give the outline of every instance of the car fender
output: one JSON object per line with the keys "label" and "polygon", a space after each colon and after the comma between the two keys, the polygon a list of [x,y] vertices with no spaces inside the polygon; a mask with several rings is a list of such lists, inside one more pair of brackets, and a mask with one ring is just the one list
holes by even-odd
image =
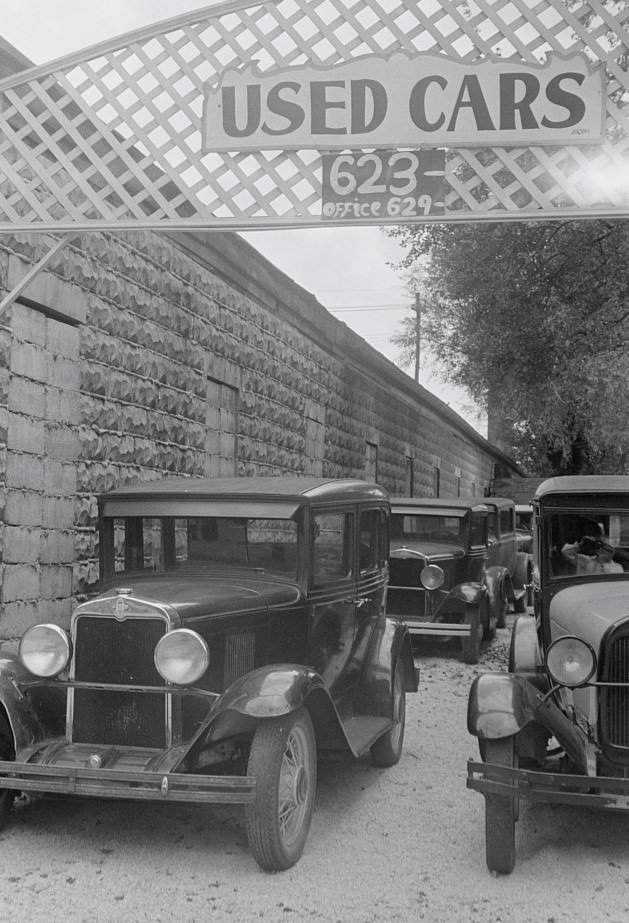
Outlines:
{"label": "car fender", "polygon": [[367,707],[372,714],[383,714],[383,709],[390,710],[392,703],[393,675],[396,663],[400,658],[404,667],[405,683],[405,692],[417,691],[419,672],[414,663],[411,640],[407,626],[400,619],[385,617],[372,642],[361,676],[356,698]]}
{"label": "car fender", "polygon": [[179,748],[175,758],[178,767],[186,766],[186,771],[192,771],[204,751],[230,738],[253,733],[260,722],[286,715],[306,704],[313,720],[318,747],[346,748],[350,746],[337,710],[321,677],[316,671],[302,665],[286,663],[259,668],[237,679],[214,703],[210,711],[187,746]]}
{"label": "car fender", "polygon": [[495,609],[498,600],[503,589],[508,599],[513,601],[513,588],[510,574],[507,568],[503,566],[495,565],[488,568],[485,573],[485,582],[492,607]]}
{"label": "car fender", "polygon": [[522,677],[508,673],[487,673],[479,676],[473,681],[468,700],[467,727],[470,734],[483,739],[497,739],[511,736],[519,732],[537,717],[537,712],[542,700],[540,692]]}
{"label": "car fender", "polygon": [[29,700],[19,688],[27,683],[33,683],[34,679],[33,675],[23,666],[16,653],[3,648],[0,654],[0,709],[4,711],[13,737],[16,752],[21,750],[44,738],[45,732],[34,710],[29,704]]}
{"label": "car fender", "polygon": [[488,590],[484,584],[476,582],[466,582],[458,585],[451,590],[439,608],[441,610],[463,611],[466,605],[473,605],[480,604],[487,595]]}
{"label": "car fender", "polygon": [[509,655],[509,673],[518,674],[543,692],[547,692],[549,688],[548,676],[543,668],[543,660],[539,643],[535,618],[530,615],[523,615],[515,619],[512,631]]}

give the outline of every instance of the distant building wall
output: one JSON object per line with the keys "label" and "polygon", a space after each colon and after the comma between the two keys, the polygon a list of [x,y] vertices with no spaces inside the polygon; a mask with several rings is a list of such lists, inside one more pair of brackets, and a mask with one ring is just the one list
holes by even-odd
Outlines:
{"label": "distant building wall", "polygon": [[[70,243],[0,319],[0,476],[2,480],[0,511],[1,584],[0,637],[18,637],[28,625],[44,618],[67,626],[74,603],[93,589],[98,576],[96,495],[132,480],[154,478],[170,473],[194,476],[312,474],[374,478],[393,495],[433,496],[437,483],[440,495],[482,495],[489,489],[497,464],[510,466],[507,460],[444,404],[397,369],[236,235],[139,233],[85,234]],[[10,291],[51,245],[44,235],[0,237],[0,291]]]}

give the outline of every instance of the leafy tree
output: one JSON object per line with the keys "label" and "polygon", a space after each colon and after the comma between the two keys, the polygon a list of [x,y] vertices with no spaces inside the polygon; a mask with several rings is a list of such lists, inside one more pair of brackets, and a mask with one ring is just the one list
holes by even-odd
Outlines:
{"label": "leafy tree", "polygon": [[[486,408],[490,421],[501,421],[501,443],[527,470],[541,474],[623,470],[629,427],[629,221],[580,220],[560,222],[528,222],[407,226],[389,230],[407,252],[401,266],[409,274],[409,287],[419,293],[422,308],[421,331],[452,382],[467,389],[476,402]],[[415,343],[415,320],[413,316],[394,338],[407,365]]]}

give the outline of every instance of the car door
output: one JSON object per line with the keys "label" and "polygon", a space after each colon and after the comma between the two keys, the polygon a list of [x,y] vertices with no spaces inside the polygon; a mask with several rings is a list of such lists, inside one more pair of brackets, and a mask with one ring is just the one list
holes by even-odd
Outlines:
{"label": "car door", "polygon": [[310,604],[308,650],[308,662],[322,677],[338,709],[343,712],[348,705],[355,680],[353,673],[348,666],[353,654],[356,629],[357,598],[356,593],[356,522],[355,507],[344,508],[321,508],[312,510],[310,526],[310,561],[309,590]]}

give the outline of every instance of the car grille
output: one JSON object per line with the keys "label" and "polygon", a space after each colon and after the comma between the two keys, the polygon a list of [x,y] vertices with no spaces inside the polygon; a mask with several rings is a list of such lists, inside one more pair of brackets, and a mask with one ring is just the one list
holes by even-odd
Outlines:
{"label": "car grille", "polygon": [[[615,760],[629,763],[629,686],[600,687],[599,716],[601,742],[609,757]],[[617,633],[611,637],[606,647],[602,661],[599,681],[607,683],[629,683],[629,629],[625,625],[623,634]]]}
{"label": "car grille", "polygon": [[[154,651],[159,638],[166,632],[167,622],[160,618],[128,618],[121,621],[111,617],[86,614],[76,620],[74,643],[74,677],[76,681],[104,684],[164,686],[154,664]],[[73,692],[72,723],[72,740],[77,743],[161,748],[167,745],[167,700],[164,694],[112,690],[75,688]]]}

